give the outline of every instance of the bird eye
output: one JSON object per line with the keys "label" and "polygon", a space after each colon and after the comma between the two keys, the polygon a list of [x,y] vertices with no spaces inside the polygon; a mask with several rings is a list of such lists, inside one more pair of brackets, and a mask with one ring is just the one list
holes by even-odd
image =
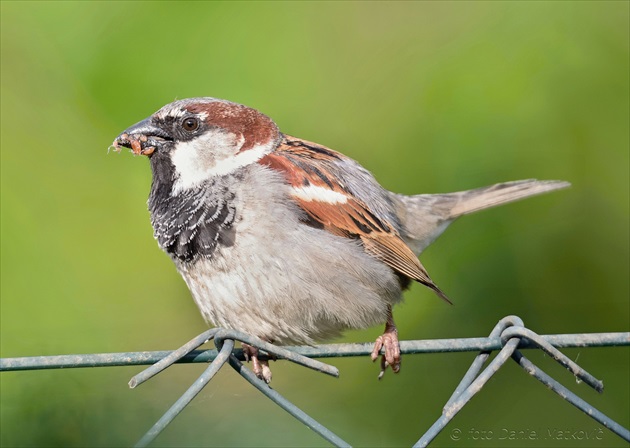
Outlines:
{"label": "bird eye", "polygon": [[189,118],[185,118],[182,122],[182,125],[183,129],[189,132],[193,132],[197,130],[199,127],[199,121],[197,118],[191,117],[187,117]]}

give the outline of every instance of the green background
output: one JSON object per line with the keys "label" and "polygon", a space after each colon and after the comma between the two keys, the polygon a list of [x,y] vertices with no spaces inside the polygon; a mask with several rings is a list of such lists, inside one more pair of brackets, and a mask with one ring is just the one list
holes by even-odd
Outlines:
{"label": "green background", "polygon": [[[1,357],[173,349],[206,328],[181,278],[153,240],[146,204],[151,177],[146,159],[106,149],[118,133],[178,97],[213,96],[247,104],[273,117],[284,132],[327,145],[359,160],[390,190],[409,194],[453,191],[529,177],[570,180],[573,188],[488,211],[458,221],[420,257],[434,279],[456,304],[447,307],[427,289],[415,284],[395,314],[402,339],[484,337],[501,317],[516,313],[538,334],[629,330],[629,181],[628,2],[350,2],[346,3],[60,2],[1,2],[2,53],[1,66],[1,226]],[[124,446],[134,444],[201,372],[204,365],[175,366],[134,391],[125,385],[139,367],[1,373],[1,446]],[[402,372],[377,382],[378,367],[365,358],[334,360],[342,375],[337,380],[282,362],[273,363],[274,388],[350,443],[362,446],[411,446],[433,422],[473,358],[473,353],[405,356]],[[434,446],[628,446],[604,428],[600,440],[548,440],[547,430],[588,431],[603,428],[509,363],[436,439]],[[325,446],[325,442],[255,391],[229,369],[224,369],[156,442],[156,446]],[[600,396],[540,353],[528,352],[534,361],[593,405],[627,427],[630,423],[629,348],[565,349],[570,357],[605,382],[606,392]],[[503,430],[538,430],[540,440],[498,440]],[[343,341],[373,341],[382,328],[347,333]],[[492,440],[473,440],[470,430],[494,431]],[[451,440],[453,429],[462,430],[462,441]]]}

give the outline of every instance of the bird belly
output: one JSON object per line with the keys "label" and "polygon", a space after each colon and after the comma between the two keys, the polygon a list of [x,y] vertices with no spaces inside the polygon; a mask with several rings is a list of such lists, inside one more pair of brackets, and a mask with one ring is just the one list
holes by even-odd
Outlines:
{"label": "bird belly", "polygon": [[281,196],[282,188],[276,188],[277,197],[265,197],[263,201],[252,197],[262,188],[240,192],[236,199],[244,199],[239,207],[239,216],[235,224],[235,244],[218,248],[210,257],[200,257],[190,262],[175,262],[205,320],[217,326],[239,330],[280,344],[308,344],[338,336],[343,330],[363,328],[386,322],[388,306],[401,300],[401,288],[399,279],[387,265],[367,254],[359,241],[334,235],[322,229],[311,227],[300,221],[301,213],[291,201]]}
{"label": "bird belly", "polygon": [[[205,320],[217,326],[239,330],[274,342],[286,344],[308,344],[338,336],[344,329],[363,328],[386,322],[387,306],[399,301],[401,297],[400,283],[390,269],[380,262],[364,254],[358,244],[351,251],[346,247],[343,254],[334,254],[324,248],[309,247],[294,240],[294,246],[275,247],[279,241],[258,243],[258,248],[234,247],[222,250],[210,259],[202,259],[179,268]],[[308,236],[304,235],[298,238],[306,243]]]}

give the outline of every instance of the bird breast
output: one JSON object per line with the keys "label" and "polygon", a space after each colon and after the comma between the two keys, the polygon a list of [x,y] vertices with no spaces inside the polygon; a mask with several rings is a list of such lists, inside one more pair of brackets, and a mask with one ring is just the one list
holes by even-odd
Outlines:
{"label": "bird breast", "polygon": [[387,307],[401,300],[401,289],[399,280],[391,269],[365,252],[359,241],[341,237],[303,223],[304,214],[289,196],[289,187],[279,175],[267,167],[255,164],[246,167],[236,176],[223,178],[222,185],[214,184],[231,198],[224,207],[234,209],[231,244],[217,244],[211,254],[188,260],[174,257],[177,266],[205,319],[215,325],[239,330],[274,342],[308,344],[336,336],[347,328],[363,328],[381,323],[386,319]]}

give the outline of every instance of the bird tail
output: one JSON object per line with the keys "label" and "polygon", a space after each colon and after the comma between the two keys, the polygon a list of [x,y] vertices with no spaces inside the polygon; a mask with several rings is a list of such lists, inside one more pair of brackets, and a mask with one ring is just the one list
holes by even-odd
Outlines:
{"label": "bird tail", "polygon": [[570,183],[563,181],[539,181],[534,179],[501,183],[490,186],[451,194],[455,200],[454,204],[450,210],[449,219],[454,219],[463,215],[504,204],[516,201],[532,196],[552,191],[569,187]]}
{"label": "bird tail", "polygon": [[411,196],[397,195],[402,204],[399,208],[399,212],[407,242],[414,252],[419,253],[440,235],[452,221],[461,216],[478,211],[519,200],[532,196],[569,187],[570,183],[563,181],[541,181],[533,179],[501,183],[476,189],[445,194],[427,194]]}

